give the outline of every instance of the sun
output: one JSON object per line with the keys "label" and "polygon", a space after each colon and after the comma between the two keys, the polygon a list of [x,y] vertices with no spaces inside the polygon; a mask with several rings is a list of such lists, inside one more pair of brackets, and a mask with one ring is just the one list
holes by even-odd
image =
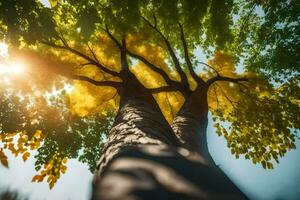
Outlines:
{"label": "sun", "polygon": [[8,58],[8,45],[2,42],[0,42],[0,75],[3,74],[21,74],[24,70],[24,64],[20,61],[10,61]]}
{"label": "sun", "polygon": [[18,62],[4,62],[4,63],[0,61],[0,75],[3,74],[15,74],[15,75],[23,73],[24,69],[24,65],[22,63]]}

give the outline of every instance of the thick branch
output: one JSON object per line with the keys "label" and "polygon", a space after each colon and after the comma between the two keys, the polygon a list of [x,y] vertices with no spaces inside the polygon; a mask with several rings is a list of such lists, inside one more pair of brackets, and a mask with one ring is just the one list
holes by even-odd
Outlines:
{"label": "thick branch", "polygon": [[77,75],[68,75],[66,76],[65,74],[65,76],[74,80],[76,80],[85,81],[97,86],[108,86],[115,87],[113,88],[119,89],[119,87],[120,87],[122,83],[121,82],[109,81],[97,81],[93,79],[83,76]]}
{"label": "thick branch", "polygon": [[126,43],[125,36],[124,36],[122,40],[122,44],[119,43],[119,42],[112,34],[109,30],[108,26],[106,25],[105,24],[105,29],[102,29],[107,33],[110,38],[117,46],[120,50],[121,67],[121,70],[124,71],[128,71],[129,67],[128,65],[126,53],[127,53]]}
{"label": "thick branch", "polygon": [[[191,92],[189,88],[183,87],[182,87],[181,83],[176,81],[172,80],[164,70],[158,67],[147,60],[147,59],[140,55],[134,53],[127,49],[127,53],[131,56],[141,61],[145,64],[152,70],[157,73],[161,75],[169,86],[165,86],[169,88],[167,90],[171,91],[175,91],[177,90],[181,92],[185,97],[187,97],[189,96]],[[152,93],[157,93],[160,91],[158,90],[153,90]]]}
{"label": "thick branch", "polygon": [[140,55],[134,53],[127,49],[127,53],[131,56],[141,61],[149,67],[149,68],[162,76],[168,85],[174,85],[179,84],[179,83],[169,78],[168,74],[162,69],[149,62],[147,59]]}
{"label": "thick branch", "polygon": [[161,86],[163,87],[155,88],[148,89],[152,94],[156,94],[162,92],[171,92],[178,91],[178,88],[170,86]]}
{"label": "thick branch", "polygon": [[[125,53],[128,53],[130,56],[135,58],[141,61],[145,64],[152,70],[157,73],[161,75],[169,86],[167,90],[171,90],[173,91],[177,90],[181,91],[184,96],[187,97],[191,92],[189,89],[189,87],[182,87],[182,86],[179,82],[172,80],[164,70],[156,66],[147,60],[147,59],[140,55],[134,53],[126,48],[125,39],[122,40],[122,44],[121,45],[118,41],[112,34],[109,30],[108,26],[106,24],[105,28],[102,28],[120,49],[121,53],[121,63],[125,60],[122,57],[122,55],[125,55]],[[158,89],[150,92],[156,93],[160,92],[159,91]],[[126,51],[126,52],[122,52],[124,51],[124,48]],[[128,64],[127,67],[128,69]]]}
{"label": "thick branch", "polygon": [[[166,45],[173,62],[175,66],[176,70],[179,74],[181,79],[181,81],[188,89],[189,87],[189,85],[186,74],[184,72],[180,66],[180,64],[173,49],[172,48],[170,43],[166,37],[163,34],[156,26],[157,25],[152,25],[152,23],[148,20],[146,18],[142,17],[146,23],[160,35],[163,39]],[[155,21],[156,21],[155,15],[154,17]]]}
{"label": "thick branch", "polygon": [[101,64],[95,60],[84,54],[72,48],[62,40],[64,45],[64,46],[59,45],[52,43],[44,41],[42,43],[44,44],[55,48],[67,50],[73,53],[74,54],[79,56],[83,58],[92,64],[96,66],[103,71],[111,75],[115,76],[120,77],[120,74],[117,72],[111,70]]}
{"label": "thick branch", "polygon": [[[106,24],[105,28],[102,28],[108,35],[111,39],[119,48],[122,53],[121,58],[121,63],[125,61],[123,57],[122,59],[122,55],[125,55],[125,53],[128,53],[130,56],[135,58],[141,61],[145,64],[152,70],[157,73],[161,75],[169,86],[172,87],[172,90],[180,90],[183,94],[184,96],[188,96],[190,93],[189,87],[182,87],[180,83],[171,79],[170,78],[166,72],[162,69],[156,66],[147,60],[147,59],[140,55],[134,53],[126,48],[125,39],[123,39],[122,44],[116,39],[109,30],[108,26]],[[158,90],[155,90],[154,93],[156,92],[157,94]],[[126,51],[127,52],[122,52],[124,51],[124,48]],[[127,64],[127,68],[128,70],[128,66]],[[125,48],[124,47],[125,44]]]}
{"label": "thick branch", "polygon": [[224,77],[219,75],[219,76],[214,77],[210,79],[205,83],[209,86],[215,82],[218,81],[224,81],[236,83],[246,81],[250,80],[249,79],[245,77],[240,78],[236,78]]}
{"label": "thick branch", "polygon": [[184,33],[182,25],[179,23],[180,30],[181,36],[181,40],[183,45],[184,51],[185,60],[188,67],[188,69],[191,75],[196,82],[200,85],[205,85],[205,82],[198,76],[197,75],[194,70],[192,66],[192,63],[191,63],[188,51],[188,49]]}

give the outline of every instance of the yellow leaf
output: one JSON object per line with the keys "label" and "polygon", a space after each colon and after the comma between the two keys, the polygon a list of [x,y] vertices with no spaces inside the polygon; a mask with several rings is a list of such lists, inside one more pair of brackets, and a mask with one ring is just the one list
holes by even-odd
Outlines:
{"label": "yellow leaf", "polygon": [[36,175],[32,178],[32,182],[42,182],[44,178],[44,176],[42,175]]}
{"label": "yellow leaf", "polygon": [[62,165],[61,164],[60,171],[64,174],[66,172],[67,168],[66,166]]}
{"label": "yellow leaf", "polygon": [[55,182],[53,181],[52,180],[49,184],[50,191],[54,186]]}
{"label": "yellow leaf", "polygon": [[66,164],[68,159],[66,158],[68,157],[64,157],[62,161],[63,164]]}
{"label": "yellow leaf", "polygon": [[8,149],[11,150],[12,153],[15,153],[16,151],[16,149],[15,149],[13,144],[11,142],[8,146]]}
{"label": "yellow leaf", "polygon": [[49,163],[43,167],[46,169],[44,170],[48,171],[52,169],[53,165],[50,163]]}
{"label": "yellow leaf", "polygon": [[22,157],[23,161],[25,162],[28,158],[30,155],[30,153],[29,152],[25,152]]}
{"label": "yellow leaf", "polygon": [[57,4],[58,2],[59,4],[60,0],[49,0],[49,2],[51,6],[51,7],[55,7]]}
{"label": "yellow leaf", "polygon": [[35,138],[40,138],[42,133],[42,131],[41,130],[37,130],[34,135]]}
{"label": "yellow leaf", "polygon": [[52,182],[53,178],[53,177],[54,176],[50,175],[47,180],[48,183]]}
{"label": "yellow leaf", "polygon": [[3,165],[8,168],[8,160],[6,159],[1,159],[1,161],[2,165]]}
{"label": "yellow leaf", "polygon": [[2,150],[1,148],[0,153],[0,160],[3,166],[7,167],[8,169],[8,161],[7,157]]}
{"label": "yellow leaf", "polygon": [[8,143],[13,141],[13,138],[10,138],[6,139],[6,142]]}

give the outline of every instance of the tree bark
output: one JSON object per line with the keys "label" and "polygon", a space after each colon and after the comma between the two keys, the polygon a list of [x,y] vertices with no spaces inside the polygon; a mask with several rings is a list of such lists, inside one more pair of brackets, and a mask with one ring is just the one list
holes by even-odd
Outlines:
{"label": "tree bark", "polygon": [[173,130],[183,144],[185,148],[191,151],[199,153],[203,157],[209,162],[213,162],[208,150],[207,139],[207,129],[208,119],[207,117],[208,113],[207,92],[207,88],[203,87],[196,89],[186,100],[174,119],[171,126]]}
{"label": "tree bark", "polygon": [[113,126],[108,135],[108,139],[103,149],[103,153],[99,161],[97,173],[99,177],[105,169],[108,162],[123,148],[148,144],[155,145],[160,145],[165,144],[173,146],[179,146],[180,142],[174,134],[170,126],[166,120],[152,95],[142,86],[131,72],[122,72],[125,81],[123,83],[120,92],[120,106]]}
{"label": "tree bark", "polygon": [[[123,87],[119,92],[121,97],[120,106],[114,125],[110,132],[95,174],[94,185],[92,199],[116,200],[121,199],[127,200],[144,199],[233,199],[247,199],[231,181],[221,172],[209,164],[205,158],[198,154],[195,154],[180,146],[181,144],[172,129],[163,116],[157,104],[151,94],[138,81],[129,71],[122,75],[124,78]],[[185,103],[180,116],[185,116],[184,113],[190,112],[197,100]],[[183,136],[187,126],[177,126]],[[204,117],[205,113],[196,111],[198,116]],[[193,127],[192,132],[197,127]],[[189,137],[187,135],[182,138]],[[194,147],[198,145],[190,145]]]}

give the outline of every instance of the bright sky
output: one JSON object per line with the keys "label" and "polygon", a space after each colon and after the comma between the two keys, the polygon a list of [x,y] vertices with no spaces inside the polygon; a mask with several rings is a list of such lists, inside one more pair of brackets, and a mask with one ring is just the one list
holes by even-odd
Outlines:
{"label": "bright sky", "polygon": [[76,160],[69,159],[67,166],[68,168],[66,173],[61,177],[52,190],[49,189],[47,182],[37,183],[32,183],[31,180],[33,176],[37,174],[34,168],[34,164],[35,160],[32,156],[24,163],[20,156],[16,158],[11,154],[8,154],[9,160],[9,170],[0,165],[0,191],[9,188],[17,191],[22,195],[26,196],[30,200],[84,200],[89,199],[91,187],[92,174],[91,174],[86,165],[80,163]]}
{"label": "bright sky", "polygon": [[[300,141],[297,142],[297,149],[287,153],[285,157],[280,160],[280,164],[276,165],[274,170],[265,170],[259,165],[254,165],[248,160],[242,158],[236,159],[230,152],[223,137],[218,137],[214,132],[211,120],[208,127],[208,141],[210,151],[216,162],[220,167],[238,186],[246,195],[252,199],[261,200],[270,200],[277,199],[294,200],[300,197],[300,192],[299,188],[300,184]],[[9,162],[10,168],[7,169],[0,165],[0,190],[8,188],[14,189],[28,196],[30,200],[51,200],[55,199],[64,200],[82,200],[89,199],[91,188],[92,175],[89,171],[87,166],[78,162],[77,160],[69,160],[67,173],[60,178],[54,188],[50,191],[46,183],[31,183],[31,179],[36,173],[34,169],[34,160],[32,156],[24,163],[20,157],[16,158],[9,153]],[[14,70],[20,72],[23,67],[15,63],[10,71],[0,64],[0,73],[9,73]],[[7,53],[5,49],[5,44],[0,43],[0,54],[2,55]],[[199,59],[204,60],[203,54],[200,50],[197,54]],[[50,6],[47,0],[41,0],[46,5]]]}

